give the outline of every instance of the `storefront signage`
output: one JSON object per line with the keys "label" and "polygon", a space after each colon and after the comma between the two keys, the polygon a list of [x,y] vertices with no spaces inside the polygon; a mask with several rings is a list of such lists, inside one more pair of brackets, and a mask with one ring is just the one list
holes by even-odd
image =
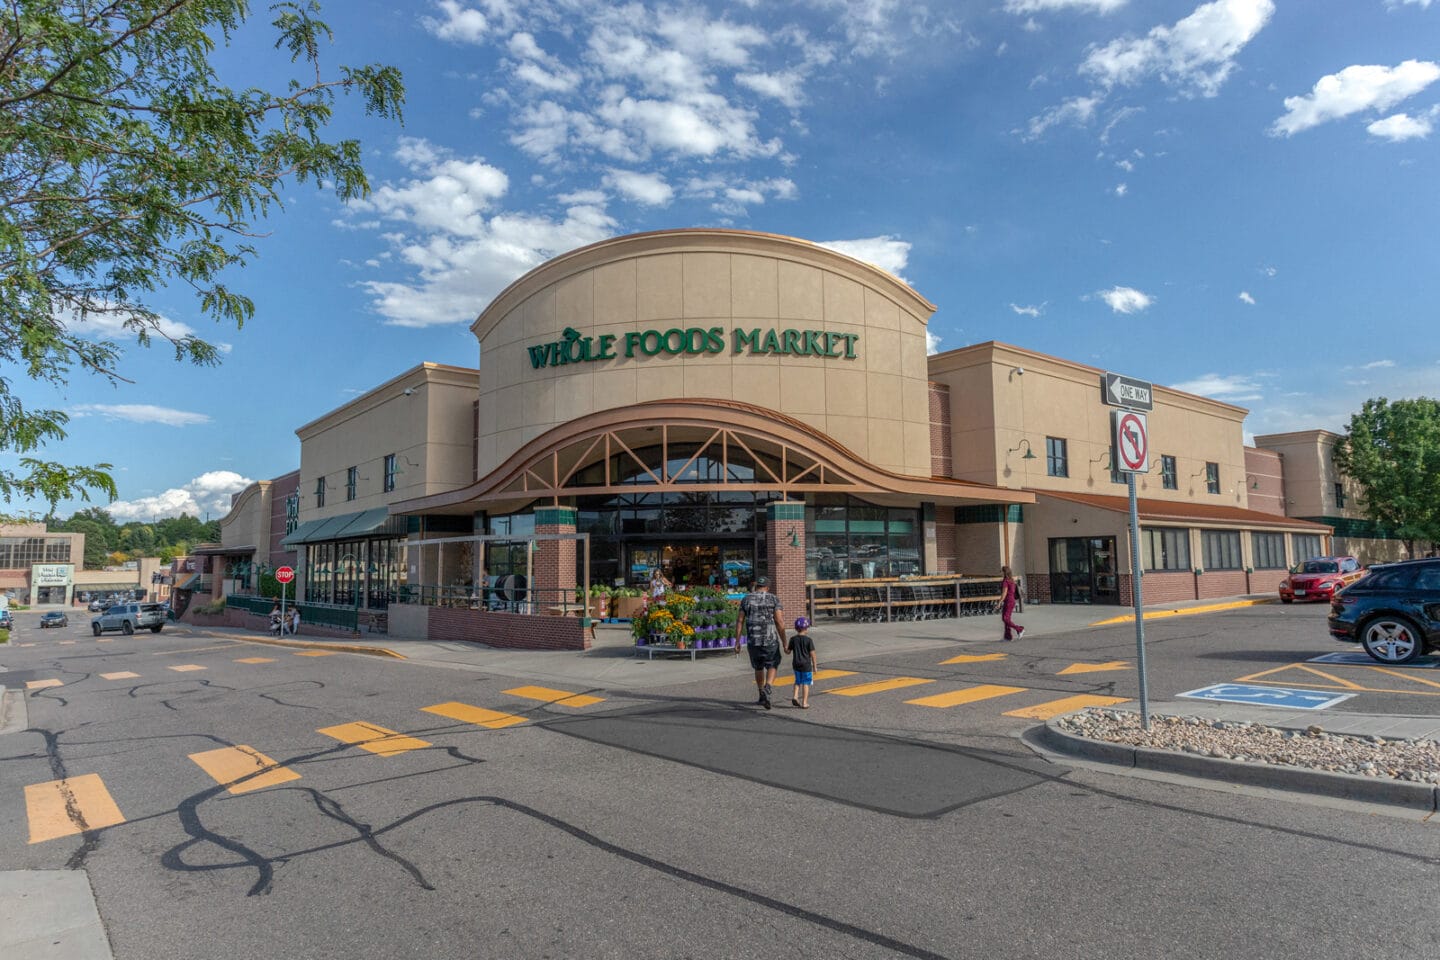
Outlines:
{"label": "storefront signage", "polygon": [[572,328],[566,328],[560,340],[526,347],[533,369],[613,359],[658,356],[721,354],[728,350],[732,354],[802,356],[852,360],[857,357],[856,347],[860,334],[817,330],[738,328],[731,330],[727,347],[726,329],[722,327],[630,331],[624,335],[608,334],[588,338]]}
{"label": "storefront signage", "polygon": [[32,566],[32,578],[31,583],[32,587],[53,586],[66,586],[72,582],[72,576],[73,564],[40,564]]}

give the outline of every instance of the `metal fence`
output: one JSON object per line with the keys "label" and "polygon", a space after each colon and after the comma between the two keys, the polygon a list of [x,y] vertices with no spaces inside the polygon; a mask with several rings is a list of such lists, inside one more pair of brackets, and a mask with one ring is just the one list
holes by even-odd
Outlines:
{"label": "metal fence", "polygon": [[907,577],[888,579],[862,579],[831,581],[809,581],[806,585],[808,615],[812,618],[825,617],[864,622],[909,621],[992,614],[998,611],[1002,595],[1000,578],[951,576],[947,577]]}
{"label": "metal fence", "polygon": [[[287,611],[298,606],[300,612],[302,629],[306,624],[329,627],[359,633],[358,625],[369,625],[374,616],[367,611],[359,610],[351,606],[302,602],[287,601],[286,607]],[[262,616],[268,616],[276,602],[275,598],[246,595],[226,595],[226,607],[244,610]]]}
{"label": "metal fence", "polygon": [[[577,598],[577,591],[573,589],[544,589],[511,583],[494,586],[464,586],[418,585],[402,587],[397,598],[397,603],[540,615],[583,615],[586,608],[585,600]],[[591,597],[588,604],[589,615],[598,616],[598,599]]]}

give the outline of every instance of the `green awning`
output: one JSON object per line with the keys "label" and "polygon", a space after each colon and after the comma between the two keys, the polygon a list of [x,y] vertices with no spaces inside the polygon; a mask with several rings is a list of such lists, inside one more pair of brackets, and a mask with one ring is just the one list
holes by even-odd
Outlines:
{"label": "green awning", "polygon": [[288,548],[305,543],[359,538],[381,532],[390,518],[387,507],[380,507],[302,523],[281,541],[281,545]]}

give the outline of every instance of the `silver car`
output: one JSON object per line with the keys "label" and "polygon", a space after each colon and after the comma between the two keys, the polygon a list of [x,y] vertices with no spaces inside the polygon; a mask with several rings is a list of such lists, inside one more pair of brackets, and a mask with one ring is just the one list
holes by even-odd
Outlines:
{"label": "silver car", "polygon": [[152,603],[127,602],[113,605],[92,620],[92,632],[96,637],[107,631],[120,631],[128,635],[135,633],[137,629],[147,628],[154,633],[160,633],[166,621],[166,613],[162,604]]}

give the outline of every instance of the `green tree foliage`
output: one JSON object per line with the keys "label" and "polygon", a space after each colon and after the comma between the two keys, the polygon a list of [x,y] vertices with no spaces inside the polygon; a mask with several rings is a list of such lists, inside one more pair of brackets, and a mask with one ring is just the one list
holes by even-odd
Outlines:
{"label": "green tree foliage", "polygon": [[118,525],[106,510],[99,507],[89,507],[62,521],[51,517],[45,519],[49,530],[59,532],[77,532],[86,534],[84,564],[85,569],[99,569],[116,562],[158,555],[165,562],[187,554],[194,544],[220,541],[219,521],[204,522],[187,514],[150,523],[134,522]]}
{"label": "green tree foliage", "polygon": [[1382,398],[1367,400],[1360,411],[1352,416],[1346,435],[1337,444],[1334,455],[1335,466],[1360,486],[1366,517],[1388,528],[1406,542],[1410,555],[1414,557],[1416,540],[1440,541],[1440,400],[1421,398],[1392,401]]}
{"label": "green tree foliage", "polygon": [[[120,345],[95,335],[97,323],[120,328],[144,346],[159,337],[173,347],[176,359],[209,366],[218,362],[218,348],[195,335],[169,335],[148,300],[162,287],[190,288],[203,315],[239,327],[253,314],[253,302],[222,279],[255,256],[253,223],[281,206],[281,191],[290,180],[332,187],[343,201],[369,194],[357,140],[323,140],[338,93],[358,94],[369,114],[398,119],[405,94],[399,71],[389,66],[341,67],[328,79],[322,72],[320,48],[332,38],[313,0],[277,3],[270,8],[277,48],[290,58],[296,76],[280,91],[225,86],[209,61],[217,43],[228,43],[250,14],[248,0],[8,0],[0,5],[0,367],[32,380],[63,386],[73,369],[119,383]],[[67,414],[24,404],[17,384],[0,374],[0,451],[18,455],[18,467],[0,466],[0,500],[88,498],[90,491],[116,496],[109,463],[73,466],[43,459],[36,453],[66,435]]]}

